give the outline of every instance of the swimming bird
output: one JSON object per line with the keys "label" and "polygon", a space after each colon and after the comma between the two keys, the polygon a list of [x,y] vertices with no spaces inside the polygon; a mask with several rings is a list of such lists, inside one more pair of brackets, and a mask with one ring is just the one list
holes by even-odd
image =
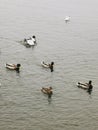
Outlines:
{"label": "swimming bird", "polygon": [[20,70],[21,64],[16,64],[18,65],[12,64],[8,64],[6,63],[5,67],[8,69],[12,70],[16,70],[19,74]]}
{"label": "swimming bird", "polygon": [[33,36],[28,39],[24,39],[25,45],[34,46],[36,43],[36,38],[37,37]]}
{"label": "swimming bird", "polygon": [[65,22],[71,21],[70,20],[71,17],[70,16],[66,16],[65,18]]}

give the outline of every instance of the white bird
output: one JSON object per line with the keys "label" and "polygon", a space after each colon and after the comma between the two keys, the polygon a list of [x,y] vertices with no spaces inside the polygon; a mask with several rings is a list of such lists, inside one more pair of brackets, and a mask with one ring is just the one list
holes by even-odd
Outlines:
{"label": "white bird", "polygon": [[70,21],[70,16],[66,16],[65,19],[66,22]]}
{"label": "white bird", "polygon": [[24,41],[27,45],[34,46],[36,42],[36,38],[37,37],[33,36],[28,39],[24,39]]}

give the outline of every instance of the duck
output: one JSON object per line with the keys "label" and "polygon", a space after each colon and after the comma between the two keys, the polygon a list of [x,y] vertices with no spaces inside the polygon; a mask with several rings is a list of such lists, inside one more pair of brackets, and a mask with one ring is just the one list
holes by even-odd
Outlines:
{"label": "duck", "polygon": [[21,64],[15,64],[17,65],[13,64],[10,64],[6,63],[5,67],[8,69],[12,70],[16,70],[18,73],[20,70],[20,68]]}
{"label": "duck", "polygon": [[84,83],[78,82],[77,85],[78,87],[84,89],[88,90],[92,90],[93,87],[91,79],[88,83]]}
{"label": "duck", "polygon": [[50,68],[51,72],[53,72],[53,70],[54,62],[49,63],[51,64],[47,63],[44,62],[44,61],[40,63],[42,64],[41,65],[45,68]]}
{"label": "duck", "polygon": [[53,87],[45,88],[44,87],[40,90],[45,94],[46,94],[50,97],[51,97],[53,93],[52,88]]}
{"label": "duck", "polygon": [[24,41],[25,45],[34,46],[36,43],[36,38],[37,37],[33,36],[28,39],[24,39]]}

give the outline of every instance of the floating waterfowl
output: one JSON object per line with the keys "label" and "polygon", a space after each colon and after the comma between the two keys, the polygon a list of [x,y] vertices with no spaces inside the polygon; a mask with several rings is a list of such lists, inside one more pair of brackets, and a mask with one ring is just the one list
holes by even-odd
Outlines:
{"label": "floating waterfowl", "polygon": [[41,62],[41,65],[45,68],[50,68],[51,72],[53,72],[53,68],[54,62],[51,62],[51,64],[47,63],[46,64],[43,60],[43,62]]}
{"label": "floating waterfowl", "polygon": [[19,72],[21,64],[20,66],[20,64],[14,65],[16,64],[8,64],[6,63],[5,67],[8,69],[13,70],[17,70],[15,71]]}
{"label": "floating waterfowl", "polygon": [[51,97],[53,93],[52,88],[53,87],[48,87],[50,88],[42,88],[41,91],[45,94],[46,94],[50,97]]}
{"label": "floating waterfowl", "polygon": [[28,39],[24,39],[24,41],[25,45],[34,46],[36,43],[36,38],[37,37],[33,36],[32,37]]}
{"label": "floating waterfowl", "polygon": [[85,89],[88,89],[88,84],[83,84],[79,82],[77,83],[77,87]]}
{"label": "floating waterfowl", "polygon": [[71,21],[70,20],[71,17],[70,16],[66,16],[65,18],[65,22]]}
{"label": "floating waterfowl", "polygon": [[78,82],[77,85],[78,87],[84,89],[88,90],[92,90],[93,86],[92,85],[92,81],[90,79],[89,83],[82,83]]}

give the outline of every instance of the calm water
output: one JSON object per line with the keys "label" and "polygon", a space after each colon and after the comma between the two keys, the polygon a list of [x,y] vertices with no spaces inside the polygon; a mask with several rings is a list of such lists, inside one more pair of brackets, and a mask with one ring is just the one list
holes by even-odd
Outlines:
{"label": "calm water", "polygon": [[[1,84],[0,91],[0,130],[98,130],[98,1],[96,0],[35,0],[0,0],[0,80]],[[91,95],[84,90],[80,89],[75,86],[78,81],[87,82],[92,79],[94,88]],[[35,35],[37,39],[37,45],[33,48],[27,48],[22,45],[20,41],[33,35]],[[5,67],[5,63],[21,63],[21,70],[20,74],[15,73],[17,72],[7,70]],[[52,73],[46,69],[41,67],[41,61],[44,61],[50,63],[51,61],[55,61],[54,72]],[[54,93],[51,99],[41,93],[40,89],[43,87],[48,87],[53,86],[53,91]],[[69,23],[65,23],[64,19],[68,15],[72,17]]]}

